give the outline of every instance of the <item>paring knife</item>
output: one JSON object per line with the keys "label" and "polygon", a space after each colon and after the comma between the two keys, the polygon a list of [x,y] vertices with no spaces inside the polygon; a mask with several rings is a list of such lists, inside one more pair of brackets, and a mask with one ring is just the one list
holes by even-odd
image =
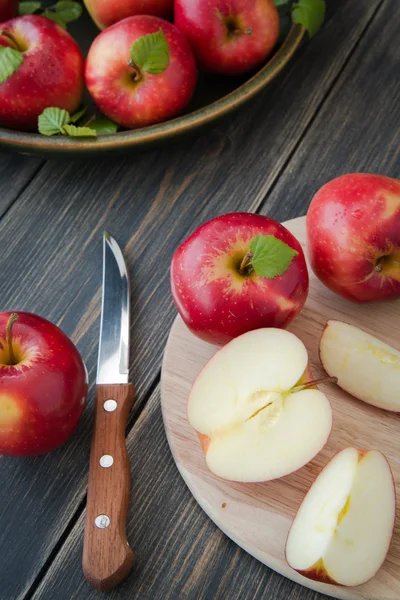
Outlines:
{"label": "paring knife", "polygon": [[130,294],[128,273],[122,252],[115,240],[107,231],[103,234],[103,283],[100,337],[96,386],[95,419],[91,450],[83,558],[83,570],[86,578],[92,586],[102,591],[110,590],[126,578],[134,563],[134,556],[126,538],[126,523],[130,491],[130,472],[125,440],[126,421],[133,404],[134,385],[128,383],[129,367]]}

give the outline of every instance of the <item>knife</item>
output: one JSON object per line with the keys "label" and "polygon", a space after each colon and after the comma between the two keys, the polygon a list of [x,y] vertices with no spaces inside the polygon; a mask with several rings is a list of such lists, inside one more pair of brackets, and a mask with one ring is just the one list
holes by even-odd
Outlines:
{"label": "knife", "polygon": [[129,363],[130,285],[124,257],[115,239],[105,230],[103,237],[103,282],[100,335],[96,384],[95,419],[91,451],[82,566],[85,577],[93,587],[101,591],[108,591],[125,579],[134,564],[134,556],[127,540],[126,526],[130,489],[130,470],[125,441],[125,429],[128,416],[133,404],[134,385],[128,383]]}

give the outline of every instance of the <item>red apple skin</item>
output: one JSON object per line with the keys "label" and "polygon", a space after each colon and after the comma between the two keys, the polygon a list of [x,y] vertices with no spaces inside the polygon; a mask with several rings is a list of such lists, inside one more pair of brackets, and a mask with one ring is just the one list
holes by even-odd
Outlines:
{"label": "red apple skin", "polygon": [[20,456],[29,456],[46,453],[62,445],[70,436],[76,427],[84,409],[88,388],[86,368],[76,347],[59,328],[42,317],[30,313],[18,312],[18,319],[12,327],[13,350],[16,358],[20,362],[13,366],[7,365],[8,347],[6,341],[6,326],[11,313],[0,313],[0,454]]}
{"label": "red apple skin", "polygon": [[312,268],[317,277],[329,288],[346,299],[357,302],[370,302],[396,298],[400,296],[400,181],[380,175],[357,173],[339,177],[324,185],[312,199],[307,216],[308,251]]}
{"label": "red apple skin", "polygon": [[18,0],[0,0],[0,22],[8,20],[17,16],[18,14],[18,4],[19,4]]}
{"label": "red apple skin", "polygon": [[279,33],[279,17],[278,12],[272,0],[174,0],[174,23],[188,39],[200,69],[210,72],[226,75],[237,75],[251,71],[262,65],[275,46]]}
{"label": "red apple skin", "polygon": [[[89,51],[85,70],[86,84],[95,102],[102,112],[122,126],[129,129],[155,124],[177,115],[185,108],[192,96],[197,80],[197,68],[189,44],[182,34],[171,24],[157,17],[147,16],[135,16],[126,19],[106,29],[95,39]],[[132,69],[128,64],[131,46],[139,38],[148,34],[157,32],[162,29],[170,49],[170,63],[162,74],[154,75],[144,73],[138,82],[134,82]]]}
{"label": "red apple skin", "polygon": [[[284,226],[265,216],[249,213],[231,213],[213,219],[200,227],[178,247],[172,259],[171,268],[171,286],[172,296],[178,311],[188,328],[196,335],[209,343],[222,344],[248,331],[264,327],[286,327],[302,308],[308,294],[308,274],[303,251],[298,241]],[[276,236],[298,252],[285,273],[272,279],[261,278],[254,272],[250,275],[240,275],[238,269],[242,259],[249,249],[251,240],[259,234]]]}
{"label": "red apple skin", "polygon": [[[70,35],[58,25],[49,19],[36,15],[27,15],[10,20],[0,25],[0,29],[10,33],[18,40],[19,44],[26,48],[23,63],[4,83],[0,84],[0,125],[7,128],[31,131],[36,131],[38,126],[38,117],[46,107],[57,107],[65,109],[71,113],[75,111],[81,102],[84,86],[84,61],[79,47]],[[14,46],[6,36],[0,36],[0,46]]]}
{"label": "red apple skin", "polygon": [[84,0],[85,5],[95,24],[102,30],[126,18],[137,15],[149,15],[164,18],[168,18],[172,16],[173,10],[173,0]]}

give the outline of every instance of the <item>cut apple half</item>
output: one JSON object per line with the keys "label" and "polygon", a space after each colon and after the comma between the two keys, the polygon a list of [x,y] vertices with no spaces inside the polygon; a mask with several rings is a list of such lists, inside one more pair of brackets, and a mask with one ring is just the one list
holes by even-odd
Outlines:
{"label": "cut apple half", "polygon": [[384,561],[388,551],[393,532],[395,517],[395,491],[391,469],[384,455],[378,450],[360,451],[354,448],[346,448],[333,457],[317,478],[309,490],[300,507],[288,535],[286,547],[286,558],[289,565],[304,576],[318,581],[349,586],[356,586],[366,582],[374,576]]}
{"label": "cut apple half", "polygon": [[358,328],[343,322],[333,320],[329,320],[322,335],[320,342],[320,356],[322,364],[329,375],[337,378],[337,382],[340,387],[355,397],[365,402],[383,409],[400,412],[400,352]]}
{"label": "cut apple half", "polygon": [[212,357],[200,373],[193,386],[188,401],[188,420],[199,436],[209,469],[221,478],[243,482],[265,481],[281,477],[299,469],[312,459],[325,445],[332,427],[332,415],[330,403],[326,396],[316,388],[303,385],[312,378],[308,365],[308,355],[304,344],[293,334],[285,330],[266,328],[248,332],[232,340]]}

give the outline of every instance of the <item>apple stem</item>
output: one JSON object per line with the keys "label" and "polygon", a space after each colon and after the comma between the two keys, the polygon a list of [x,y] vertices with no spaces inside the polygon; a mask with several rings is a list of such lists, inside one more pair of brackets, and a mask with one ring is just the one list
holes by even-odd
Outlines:
{"label": "apple stem", "polygon": [[128,61],[128,66],[132,68],[133,70],[133,77],[134,81],[139,81],[142,77],[142,73],[140,67],[130,58]]}
{"label": "apple stem", "polygon": [[17,51],[23,52],[23,51],[19,45],[17,40],[14,35],[4,30],[0,30],[0,36],[3,36],[7,38],[12,42],[15,47],[14,49],[19,50]]}
{"label": "apple stem", "polygon": [[243,276],[246,272],[247,267],[248,268],[251,263],[251,258],[253,257],[253,253],[250,251],[248,251],[243,258],[240,265],[239,269],[239,273]]}
{"label": "apple stem", "polygon": [[13,325],[18,318],[18,317],[17,313],[11,313],[11,314],[8,320],[6,328],[6,338],[8,347],[9,355],[9,365],[13,365],[17,364],[17,362],[14,355],[12,343],[12,329]]}
{"label": "apple stem", "polygon": [[324,377],[322,378],[316,379],[294,387],[291,389],[291,393],[298,392],[323,383],[331,383],[336,384],[338,380],[337,377]]}

